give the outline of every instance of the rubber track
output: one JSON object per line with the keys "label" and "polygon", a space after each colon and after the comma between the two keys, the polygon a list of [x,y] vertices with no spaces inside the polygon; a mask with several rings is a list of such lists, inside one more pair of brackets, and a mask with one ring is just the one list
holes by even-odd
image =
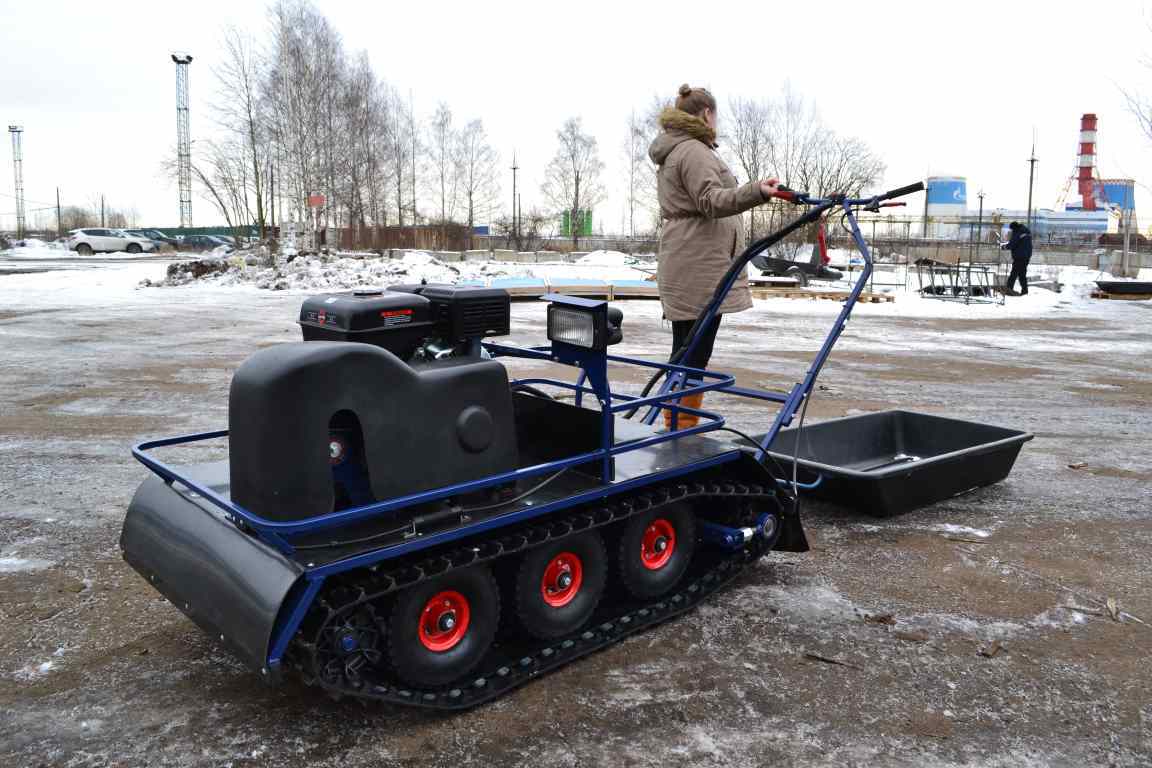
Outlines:
{"label": "rubber track", "polygon": [[514,662],[469,675],[465,683],[452,688],[424,689],[345,680],[339,685],[323,678],[318,652],[327,626],[366,605],[373,614],[372,603],[393,592],[454,570],[492,561],[590,529],[599,528],[664,505],[703,498],[775,498],[775,491],[762,485],[731,482],[681,484],[664,486],[555,520],[532,524],[475,544],[458,546],[442,554],[389,570],[370,572],[367,580],[355,585],[338,585],[326,591],[316,603],[325,616],[318,623],[306,621],[308,639],[303,628],[293,643],[292,661],[308,683],[319,686],[335,696],[345,695],[411,706],[444,710],[466,709],[493,700],[516,687],[572,661],[592,653],[637,632],[686,612],[737,576],[743,567],[763,554],[762,542],[757,538],[742,549],[720,558],[716,564],[670,595],[605,620],[561,640],[544,642]]}

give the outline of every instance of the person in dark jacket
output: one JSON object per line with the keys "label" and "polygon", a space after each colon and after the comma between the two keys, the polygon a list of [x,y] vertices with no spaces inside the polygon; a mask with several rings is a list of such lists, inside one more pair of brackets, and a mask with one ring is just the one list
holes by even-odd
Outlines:
{"label": "person in dark jacket", "polygon": [[[1006,284],[1005,292],[1010,295],[1027,295],[1028,289],[1026,273],[1032,254],[1032,241],[1030,229],[1026,226],[1014,221],[1009,224],[1010,239],[1000,247],[1010,251],[1012,259],[1012,268]],[[1020,285],[1019,294],[1014,291],[1013,286],[1018,278]]]}

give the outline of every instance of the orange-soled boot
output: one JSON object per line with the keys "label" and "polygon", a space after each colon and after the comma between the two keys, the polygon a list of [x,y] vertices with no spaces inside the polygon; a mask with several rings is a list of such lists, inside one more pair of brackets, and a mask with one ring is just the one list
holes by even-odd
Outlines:
{"label": "orange-soled boot", "polygon": [[[699,421],[699,417],[693,414],[681,412],[677,418],[677,428],[681,430],[697,426]],[[700,409],[703,401],[703,393],[697,393],[683,396],[679,400],[680,404],[689,408]],[[672,411],[669,409],[664,409],[664,415],[666,431],[673,431],[672,424]]]}

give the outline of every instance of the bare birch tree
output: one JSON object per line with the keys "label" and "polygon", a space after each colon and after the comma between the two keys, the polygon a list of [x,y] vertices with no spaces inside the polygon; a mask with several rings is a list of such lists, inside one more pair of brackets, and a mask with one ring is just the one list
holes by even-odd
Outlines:
{"label": "bare birch tree", "polygon": [[260,63],[256,55],[253,41],[236,27],[228,27],[224,33],[224,57],[214,70],[219,85],[219,98],[215,103],[217,121],[230,135],[230,147],[241,154],[252,172],[246,175],[246,182],[250,183],[255,209],[255,221],[262,239],[265,235],[265,192],[264,185],[267,144],[260,108],[259,80]]}
{"label": "bare birch tree", "polygon": [[[730,99],[728,113],[722,118],[721,126],[724,130],[724,142],[725,152],[748,181],[763,179],[769,175],[773,152],[773,125],[774,105],[765,99],[760,101],[738,98]],[[749,212],[748,239],[754,239],[756,231],[756,215],[754,210]]]}
{"label": "bare birch tree", "polygon": [[574,117],[568,119],[557,133],[559,146],[555,155],[545,172],[545,179],[542,189],[545,199],[556,208],[568,211],[570,216],[570,230],[574,247],[577,243],[583,212],[588,211],[604,198],[604,190],[600,179],[604,166],[599,156],[596,138],[583,132],[580,118]]}
{"label": "bare birch tree", "polygon": [[439,209],[438,223],[444,224],[455,220],[456,214],[458,187],[461,175],[460,146],[459,135],[454,125],[452,110],[442,101],[438,106],[429,123],[427,145],[431,180]]}
{"label": "bare birch tree", "polygon": [[623,145],[623,154],[625,162],[627,215],[629,237],[637,237],[637,218],[645,233],[651,231],[656,204],[656,168],[648,156],[648,150],[657,129],[651,116],[639,116],[633,110],[628,118],[627,135]]}
{"label": "bare birch tree", "polygon": [[492,208],[500,194],[497,168],[498,154],[490,144],[481,120],[477,119],[469,122],[459,134],[460,185],[467,225],[471,232],[479,215],[490,221]]}

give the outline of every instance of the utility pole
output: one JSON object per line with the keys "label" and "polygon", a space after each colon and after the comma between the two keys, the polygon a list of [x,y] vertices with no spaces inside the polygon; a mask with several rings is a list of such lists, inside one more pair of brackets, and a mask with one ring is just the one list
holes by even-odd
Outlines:
{"label": "utility pole", "polygon": [[975,244],[970,251],[966,280],[967,289],[965,296],[965,303],[967,304],[971,301],[973,294],[971,277],[972,263],[979,257],[982,233],[982,217],[984,193],[982,187],[978,192],[979,205]]}
{"label": "utility pole", "polygon": [[25,234],[25,206],[22,167],[22,126],[16,125],[10,125],[8,129],[11,135],[14,173],[16,212],[16,235],[18,239],[23,238]]}
{"label": "utility pole", "polygon": [[58,238],[63,236],[62,225],[62,219],[59,186],[56,189],[56,206],[57,228],[57,232]]}
{"label": "utility pole", "polygon": [[105,227],[105,201],[103,193],[100,199],[100,212],[101,228]]}
{"label": "utility pole", "polygon": [[1128,272],[1131,231],[1132,210],[1124,210],[1122,213],[1124,225],[1123,240],[1123,250],[1121,266],[1121,277],[1128,277]]}
{"label": "utility pole", "polygon": [[979,206],[978,209],[977,236],[977,256],[979,253],[980,246],[982,242],[982,219],[983,205],[985,194],[982,189],[978,193]]}
{"label": "utility pole", "polygon": [[180,228],[192,227],[192,199],[191,180],[188,69],[193,57],[182,53],[171,53],[171,59],[176,65],[177,127],[177,141],[178,179],[180,214]]}
{"label": "utility pole", "polygon": [[519,232],[518,228],[517,203],[518,199],[517,190],[517,174],[519,167],[517,163],[515,150],[514,149],[513,160],[513,164],[511,168],[513,178],[512,183],[512,236],[517,245],[517,250],[519,250]]}
{"label": "utility pole", "polygon": [[1032,227],[1033,212],[1032,207],[1034,176],[1034,169],[1037,159],[1035,156],[1035,138],[1033,138],[1032,149],[1028,162],[1030,167],[1029,176],[1028,208],[1027,213],[1027,225],[1030,231]]}
{"label": "utility pole", "polygon": [[[929,192],[926,188],[925,193],[922,222],[922,240],[928,240],[928,218]],[[926,171],[926,178],[928,175]]]}

